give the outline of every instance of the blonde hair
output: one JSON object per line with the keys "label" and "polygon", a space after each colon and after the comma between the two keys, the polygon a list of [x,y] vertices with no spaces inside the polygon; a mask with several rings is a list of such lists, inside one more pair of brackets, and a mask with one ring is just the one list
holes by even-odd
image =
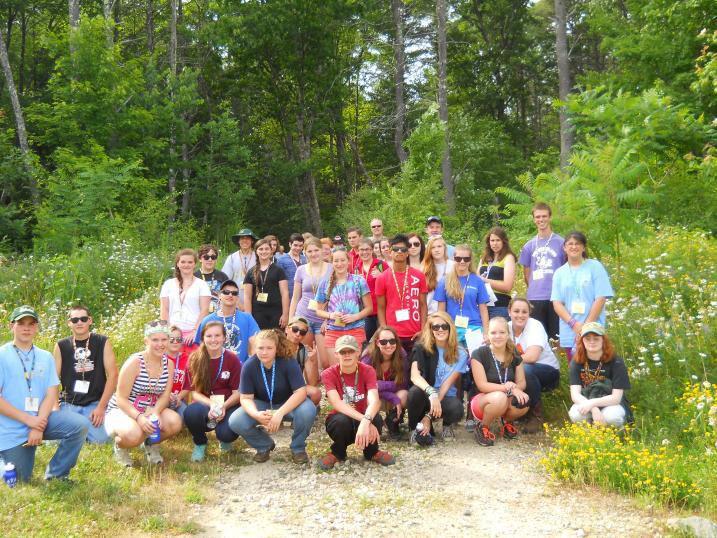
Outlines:
{"label": "blonde hair", "polygon": [[[452,271],[445,275],[445,288],[447,296],[459,302],[463,301],[464,295],[463,287],[461,286],[457,272],[457,263]],[[476,272],[476,264],[471,247],[465,243],[455,246],[454,253],[455,256],[460,251],[467,251],[471,257],[471,260],[469,266],[469,275]]]}
{"label": "blonde hair", "polygon": [[444,352],[444,360],[446,364],[454,364],[458,358],[458,346],[457,331],[452,319],[446,312],[440,311],[428,315],[427,320],[422,329],[419,337],[419,341],[424,349],[432,354],[436,348],[436,341],[431,327],[432,321],[437,318],[444,322],[449,324],[449,333]]}
{"label": "blonde hair", "polygon": [[290,342],[283,331],[275,329],[266,329],[258,332],[255,336],[255,341],[264,340],[272,341],[276,347],[276,354],[275,358],[280,358],[289,359],[295,356],[298,347]]}
{"label": "blonde hair", "polygon": [[[513,360],[515,353],[515,345],[512,339],[509,336],[506,341],[506,354],[503,358],[502,363],[503,368],[508,368],[511,364]],[[504,317],[499,316],[491,318],[488,325],[490,330],[490,326],[494,323],[499,323],[504,325],[505,330],[508,335],[510,334],[508,322]]]}
{"label": "blonde hair", "polygon": [[303,250],[306,251],[309,246],[314,246],[320,249],[321,251],[322,247],[322,241],[317,238],[313,236],[311,236],[305,240],[304,246]]}
{"label": "blonde hair", "polygon": [[434,291],[438,283],[438,272],[431,251],[433,246],[439,241],[443,242],[444,250],[444,262],[447,264],[448,259],[447,254],[447,242],[441,237],[433,237],[428,241],[422,263],[422,272],[425,274],[428,291]]}

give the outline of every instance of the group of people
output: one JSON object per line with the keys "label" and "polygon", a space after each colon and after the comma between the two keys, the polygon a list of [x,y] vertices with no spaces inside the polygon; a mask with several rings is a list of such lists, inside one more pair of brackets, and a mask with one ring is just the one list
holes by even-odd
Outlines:
{"label": "group of people", "polygon": [[[142,446],[150,463],[161,464],[160,443],[187,428],[194,444],[192,462],[205,459],[209,431],[214,431],[221,451],[231,451],[239,436],[256,451],[254,461],[267,462],[275,446],[272,436],[285,421],[292,424],[291,454],[295,464],[307,463],[306,443],[324,394],[330,408],[324,426],[333,444],[317,464],[327,470],[346,458],[347,446],[357,444],[367,460],[391,466],[395,457],[378,447],[382,433],[399,440],[406,414],[410,442],[422,446],[433,445],[435,437],[454,438],[454,426],[463,420],[481,446],[492,446],[497,434],[509,440],[519,435],[516,421],[523,420],[525,431],[536,431],[542,421],[541,393],[559,385],[560,365],[549,340],[557,338],[567,357],[573,421],[589,421],[621,427],[631,416],[624,392],[631,387],[626,369],[605,332],[605,301],[613,295],[607,272],[599,261],[587,257],[587,239],[578,231],[563,238],[552,231],[550,207],[537,203],[532,212],[537,232],[515,257],[503,227],[490,228],[477,259],[469,244],[449,245],[443,237],[443,221],[434,215],[426,220],[426,239],[415,233],[384,237],[381,219],[371,220],[372,237],[365,237],[357,226],[347,229],[346,238],[317,238],[307,234],[291,234],[287,253],[280,253],[275,236],[259,239],[246,227],[232,238],[239,250],[228,256],[221,271],[216,268],[219,252],[212,244],[176,253],[173,276],[160,287],[160,318],[144,327],[144,349],[131,355],[119,369],[109,337],[91,332],[93,320],[87,306],[71,307],[66,321],[72,335],[58,342],[52,354],[33,345],[40,318],[30,306],[17,307],[10,317],[13,340],[0,348],[0,457],[14,464],[22,481],[32,473],[35,448],[44,438],[61,440],[46,472],[45,479],[66,478],[84,443],[113,443],[116,461],[132,466],[131,448]],[[528,296],[512,296],[518,265],[522,266]]]}

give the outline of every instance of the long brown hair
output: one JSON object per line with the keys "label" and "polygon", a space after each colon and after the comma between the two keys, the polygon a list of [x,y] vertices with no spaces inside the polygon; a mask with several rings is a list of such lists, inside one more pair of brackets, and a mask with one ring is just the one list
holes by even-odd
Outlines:
{"label": "long brown hair", "polygon": [[[271,240],[269,235],[257,241],[254,246],[255,264],[252,269],[253,283],[254,281],[253,288],[254,296],[256,297],[260,291],[259,288],[259,283],[260,263],[257,251],[258,247],[265,245],[269,245],[271,248]],[[270,265],[274,262],[272,261]],[[268,268],[267,271],[268,274]]]}
{"label": "long brown hair", "polygon": [[[603,363],[607,363],[613,360],[615,355],[614,345],[606,334],[602,336],[603,340],[603,351],[600,360]],[[576,352],[572,359],[578,364],[583,365],[587,364],[587,353],[583,341],[583,336],[577,338],[576,345]]]}
{"label": "long brown hair", "polygon": [[[327,310],[328,312],[328,304],[334,287],[336,282],[336,271],[332,269],[327,285],[326,294]],[[350,261],[347,251],[345,247],[338,247],[333,250],[332,255],[332,266],[334,257],[338,253],[342,253],[348,258],[346,259]],[[347,282],[350,277],[350,272],[347,266]]]}
{"label": "long brown hair", "polygon": [[391,357],[391,363],[389,369],[389,376],[394,380],[397,385],[402,385],[404,382],[404,376],[403,359],[401,355],[401,343],[396,331],[392,326],[385,325],[379,327],[374,334],[367,349],[367,353],[370,357],[371,363],[376,372],[378,378],[383,379],[381,364],[383,358],[380,347],[378,345],[379,336],[382,331],[387,331],[391,332],[396,341],[395,349]]}
{"label": "long brown hair", "polygon": [[264,329],[257,333],[254,338],[257,343],[260,340],[268,340],[273,342],[276,347],[276,354],[275,358],[289,359],[295,357],[298,346],[290,342],[283,331],[276,329]]}
{"label": "long brown hair", "polygon": [[183,291],[183,280],[178,265],[179,261],[182,256],[192,256],[196,265],[198,262],[198,258],[197,254],[193,249],[189,248],[185,248],[178,251],[175,256],[174,263],[174,276],[178,281],[180,292]]}
{"label": "long brown hair", "polygon": [[204,336],[208,329],[214,327],[220,327],[226,339],[226,330],[222,321],[210,321],[203,326],[201,333],[201,342],[199,348],[192,352],[189,358],[188,367],[194,389],[206,395],[211,393],[212,384],[210,363],[211,359],[204,343]]}
{"label": "long brown hair", "polygon": [[[463,287],[461,286],[457,272],[458,268],[458,264],[456,264],[451,272],[447,273],[445,277],[445,289],[448,296],[459,302],[463,300],[464,292]],[[467,251],[471,257],[471,260],[469,266],[469,275],[476,272],[476,264],[471,247],[466,244],[460,244],[455,247],[454,251],[454,255],[457,255],[458,251]]]}
{"label": "long brown hair", "polygon": [[441,237],[433,237],[428,241],[422,263],[422,271],[426,277],[426,280],[428,291],[434,291],[438,283],[438,272],[431,251],[435,243],[439,241],[443,242],[444,246],[444,262],[448,264],[447,249],[447,242]]}
{"label": "long brown hair", "polygon": [[458,358],[458,341],[456,328],[450,316],[446,312],[438,311],[428,315],[427,320],[422,329],[419,337],[419,341],[424,349],[429,353],[433,353],[436,349],[436,341],[431,328],[434,319],[437,318],[441,321],[449,324],[449,334],[444,353],[444,360],[446,364],[454,364]]}
{"label": "long brown hair", "polygon": [[[485,248],[481,260],[486,263],[503,260],[510,253],[515,259],[515,255],[511,248],[506,230],[499,226],[497,226],[490,229],[486,235],[484,241]],[[497,259],[494,259],[495,254],[490,247],[490,235],[494,235],[500,238],[502,242],[502,246],[501,250],[497,255]]]}
{"label": "long brown hair", "polygon": [[488,329],[490,329],[490,325],[494,323],[498,323],[503,324],[507,335],[506,346],[506,352],[502,359],[501,363],[504,368],[508,368],[511,364],[514,358],[515,352],[515,345],[513,341],[510,337],[510,332],[508,322],[504,317],[498,316],[490,319]]}

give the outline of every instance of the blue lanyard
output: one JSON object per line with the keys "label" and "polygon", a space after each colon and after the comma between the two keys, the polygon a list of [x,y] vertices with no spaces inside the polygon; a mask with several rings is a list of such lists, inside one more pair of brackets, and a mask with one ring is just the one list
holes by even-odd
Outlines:
{"label": "blue lanyard", "polygon": [[216,375],[212,384],[212,388],[219,378],[220,374],[221,375],[223,363],[224,361],[224,348],[222,348],[222,352],[221,354],[219,366]]}
{"label": "blue lanyard", "polygon": [[276,357],[272,365],[271,382],[271,391],[269,388],[264,366],[260,361],[259,365],[263,380],[266,391],[269,398],[270,409],[273,409],[273,397],[275,386],[275,379],[276,361]]}
{"label": "blue lanyard", "polygon": [[[24,371],[24,377],[30,394],[32,394],[32,390],[31,386],[32,384],[31,373],[33,373],[35,369],[35,365],[36,355],[34,351],[34,344],[31,348],[30,351],[26,354],[19,349],[18,347],[13,345]],[[32,356],[32,360],[31,367],[29,373],[25,365],[25,361],[30,361],[30,356]]]}
{"label": "blue lanyard", "polygon": [[501,376],[499,364],[497,360],[491,349],[491,354],[498,376],[498,378],[500,382],[500,384],[505,384],[508,380],[508,367],[505,368],[504,374],[504,378]]}

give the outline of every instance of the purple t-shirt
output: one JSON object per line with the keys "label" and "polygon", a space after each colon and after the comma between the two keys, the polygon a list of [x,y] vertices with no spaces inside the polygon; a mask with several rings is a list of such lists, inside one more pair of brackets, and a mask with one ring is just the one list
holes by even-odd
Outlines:
{"label": "purple t-shirt", "polygon": [[327,264],[327,268],[323,275],[309,275],[309,264],[299,266],[296,271],[294,279],[294,286],[301,286],[301,298],[296,308],[296,315],[304,317],[310,322],[319,323],[323,322],[323,319],[317,316],[314,311],[308,309],[309,301],[315,298],[315,290],[318,291],[318,287],[323,279],[327,279],[333,269],[332,264]]}
{"label": "purple t-shirt", "polygon": [[532,300],[550,300],[551,296],[553,276],[556,270],[564,264],[566,260],[563,248],[564,240],[560,235],[553,233],[548,239],[543,239],[536,236],[528,241],[522,248],[519,259],[519,264],[530,269],[530,276],[528,284],[527,299]]}

